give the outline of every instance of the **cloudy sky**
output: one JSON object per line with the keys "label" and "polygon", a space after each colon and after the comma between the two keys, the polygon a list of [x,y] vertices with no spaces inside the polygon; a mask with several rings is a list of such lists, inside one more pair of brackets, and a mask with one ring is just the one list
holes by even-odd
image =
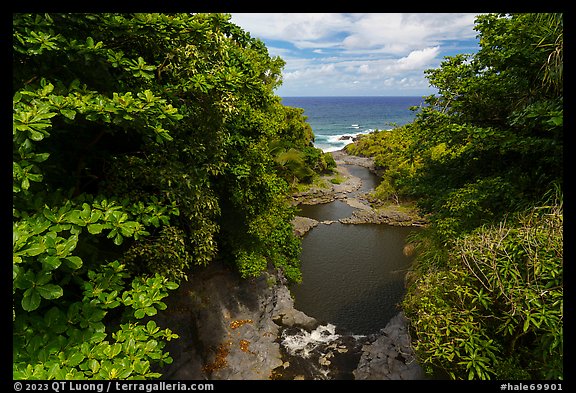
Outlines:
{"label": "cloudy sky", "polygon": [[435,93],[435,89],[430,87],[424,75],[424,70],[438,67],[444,57],[462,53],[475,53],[478,49],[477,31],[473,30],[475,14],[463,13],[416,13],[412,14],[378,13],[232,13],[231,21],[265,43],[271,56],[279,56],[286,61],[283,74],[283,84],[275,92],[280,96],[421,96]]}

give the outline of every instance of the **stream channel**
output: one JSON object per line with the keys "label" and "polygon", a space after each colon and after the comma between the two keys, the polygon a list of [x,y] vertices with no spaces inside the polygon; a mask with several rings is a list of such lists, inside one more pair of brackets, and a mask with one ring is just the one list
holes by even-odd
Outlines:
{"label": "stream channel", "polygon": [[[287,286],[281,273],[273,269],[257,278],[243,279],[230,269],[216,263],[196,270],[167,301],[167,310],[157,315],[158,324],[169,328],[180,336],[180,340],[173,340],[165,346],[174,360],[161,371],[166,379],[218,380],[239,379],[308,379],[377,379],[381,380],[422,379],[425,375],[415,359],[405,317],[398,307],[404,295],[404,276],[412,261],[402,253],[406,236],[417,229],[409,216],[401,219],[399,211],[392,209],[373,210],[362,195],[377,186],[378,178],[360,164],[371,164],[340,153],[337,160],[339,178],[347,179],[330,187],[311,188],[293,199],[302,209],[295,221],[294,230],[302,239],[301,265],[303,280],[301,284]],[[397,226],[365,222],[387,222],[410,226]],[[381,221],[386,216],[395,220]]]}
{"label": "stream channel", "polygon": [[[337,221],[351,215],[356,209],[347,204],[345,199],[327,203],[312,205],[300,205],[298,215],[315,219],[322,222],[305,234],[302,240],[301,267],[303,280],[301,284],[292,285],[290,289],[294,297],[295,307],[320,321],[331,324],[357,335],[366,335],[378,332],[400,311],[398,305],[405,294],[404,277],[413,259],[402,254],[407,235],[416,229],[412,227],[395,226],[384,224],[344,224]],[[359,189],[348,194],[348,198],[360,198],[378,184],[378,177],[368,169],[357,165],[343,165],[350,175],[360,178],[363,182]]]}

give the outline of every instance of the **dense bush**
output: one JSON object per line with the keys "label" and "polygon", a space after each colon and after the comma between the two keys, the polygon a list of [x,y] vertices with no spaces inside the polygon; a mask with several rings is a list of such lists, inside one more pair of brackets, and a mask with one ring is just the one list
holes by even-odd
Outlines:
{"label": "dense bush", "polygon": [[497,225],[480,228],[460,239],[451,251],[445,269],[426,269],[412,284],[404,304],[407,314],[411,316],[415,348],[423,365],[436,372],[440,369],[452,378],[487,379],[563,379],[563,214],[561,201],[553,201],[551,205],[536,208]]}
{"label": "dense bush", "polygon": [[13,345],[14,378],[66,379],[71,378],[154,378],[154,368],[172,360],[162,349],[165,341],[176,337],[171,331],[160,329],[150,318],[166,307],[162,300],[194,266],[202,266],[220,258],[235,266],[243,277],[257,275],[269,266],[280,267],[291,280],[300,280],[298,254],[300,246],[289,225],[293,212],[283,198],[289,186],[280,174],[270,148],[275,140],[286,140],[299,150],[308,146],[313,136],[300,111],[282,106],[273,91],[279,85],[283,60],[269,57],[266,46],[230,22],[228,15],[208,14],[13,14]]}
{"label": "dense bush", "polygon": [[401,196],[405,198],[409,196],[410,189],[403,186],[404,182],[414,174],[418,164],[413,158],[398,153],[401,152],[408,152],[410,146],[413,141],[408,135],[410,125],[396,128],[392,131],[376,131],[360,138],[354,144],[348,144],[345,148],[348,153],[356,155],[373,157],[375,166],[382,174],[379,184],[373,192],[374,196],[382,200],[386,200],[391,199],[397,202]]}
{"label": "dense bush", "polygon": [[[426,97],[426,105],[419,108],[414,122],[400,128],[374,133],[347,147],[349,152],[373,156],[385,173],[375,195],[381,198],[416,198],[421,212],[429,217],[430,225],[412,238],[418,249],[410,289],[404,302],[421,362],[431,370],[443,370],[443,374],[455,379],[520,378],[562,378],[563,276],[562,228],[563,140],[563,18],[561,14],[527,14],[481,15],[476,20],[480,49],[475,55],[461,54],[445,58],[440,67],[425,72],[431,84],[438,88],[438,94]],[[555,199],[549,203],[549,191],[554,189]]]}

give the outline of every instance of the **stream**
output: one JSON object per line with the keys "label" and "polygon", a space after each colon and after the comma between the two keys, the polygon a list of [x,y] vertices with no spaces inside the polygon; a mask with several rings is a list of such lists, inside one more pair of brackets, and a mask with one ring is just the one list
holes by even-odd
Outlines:
{"label": "stream", "polygon": [[289,286],[280,270],[271,269],[258,277],[244,279],[222,262],[215,262],[194,271],[166,301],[168,307],[156,316],[157,324],[171,329],[180,339],[167,342],[166,349],[174,360],[160,371],[165,379],[204,380],[266,380],[271,379],[340,380],[344,379],[409,380],[425,378],[416,360],[408,330],[408,320],[397,306],[404,294],[404,276],[412,261],[402,254],[406,236],[415,229],[413,221],[396,211],[387,213],[399,226],[366,222],[382,222],[379,217],[359,217],[348,224],[338,221],[361,212],[383,214],[372,210],[362,195],[377,186],[378,178],[361,165],[366,162],[340,154],[338,161],[339,178],[346,179],[340,184],[308,190],[294,199],[302,208],[293,230],[302,238],[301,264],[303,283]]}
{"label": "stream", "polygon": [[[355,334],[364,335],[375,333],[386,326],[390,319],[400,311],[398,307],[405,293],[404,282],[405,274],[413,259],[402,254],[406,238],[416,228],[377,224],[343,224],[337,221],[350,216],[356,209],[348,205],[345,199],[317,205],[300,205],[299,215],[324,222],[310,230],[302,239],[301,268],[304,282],[290,287],[295,303],[296,308],[319,320]],[[351,175],[362,179],[362,184],[359,189],[349,194],[349,198],[358,197],[374,188],[378,183],[378,178],[366,168],[356,165],[343,165]]]}

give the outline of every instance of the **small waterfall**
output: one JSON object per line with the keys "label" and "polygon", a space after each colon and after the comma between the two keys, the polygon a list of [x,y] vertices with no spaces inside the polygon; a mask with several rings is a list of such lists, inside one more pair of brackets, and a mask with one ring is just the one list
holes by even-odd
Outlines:
{"label": "small waterfall", "polygon": [[363,344],[367,343],[368,336],[352,335],[346,332],[340,332],[335,325],[329,323],[319,326],[313,330],[309,331],[299,328],[291,328],[283,330],[279,340],[286,362],[278,372],[282,375],[282,379],[354,379],[353,373],[361,357]]}
{"label": "small waterfall", "polygon": [[310,332],[300,329],[300,332],[295,334],[290,334],[286,331],[283,332],[281,344],[285,347],[288,353],[293,356],[299,356],[303,358],[309,358],[312,352],[320,346],[328,344],[336,340],[342,336],[336,333],[336,325],[330,324],[317,326],[319,327]]}

